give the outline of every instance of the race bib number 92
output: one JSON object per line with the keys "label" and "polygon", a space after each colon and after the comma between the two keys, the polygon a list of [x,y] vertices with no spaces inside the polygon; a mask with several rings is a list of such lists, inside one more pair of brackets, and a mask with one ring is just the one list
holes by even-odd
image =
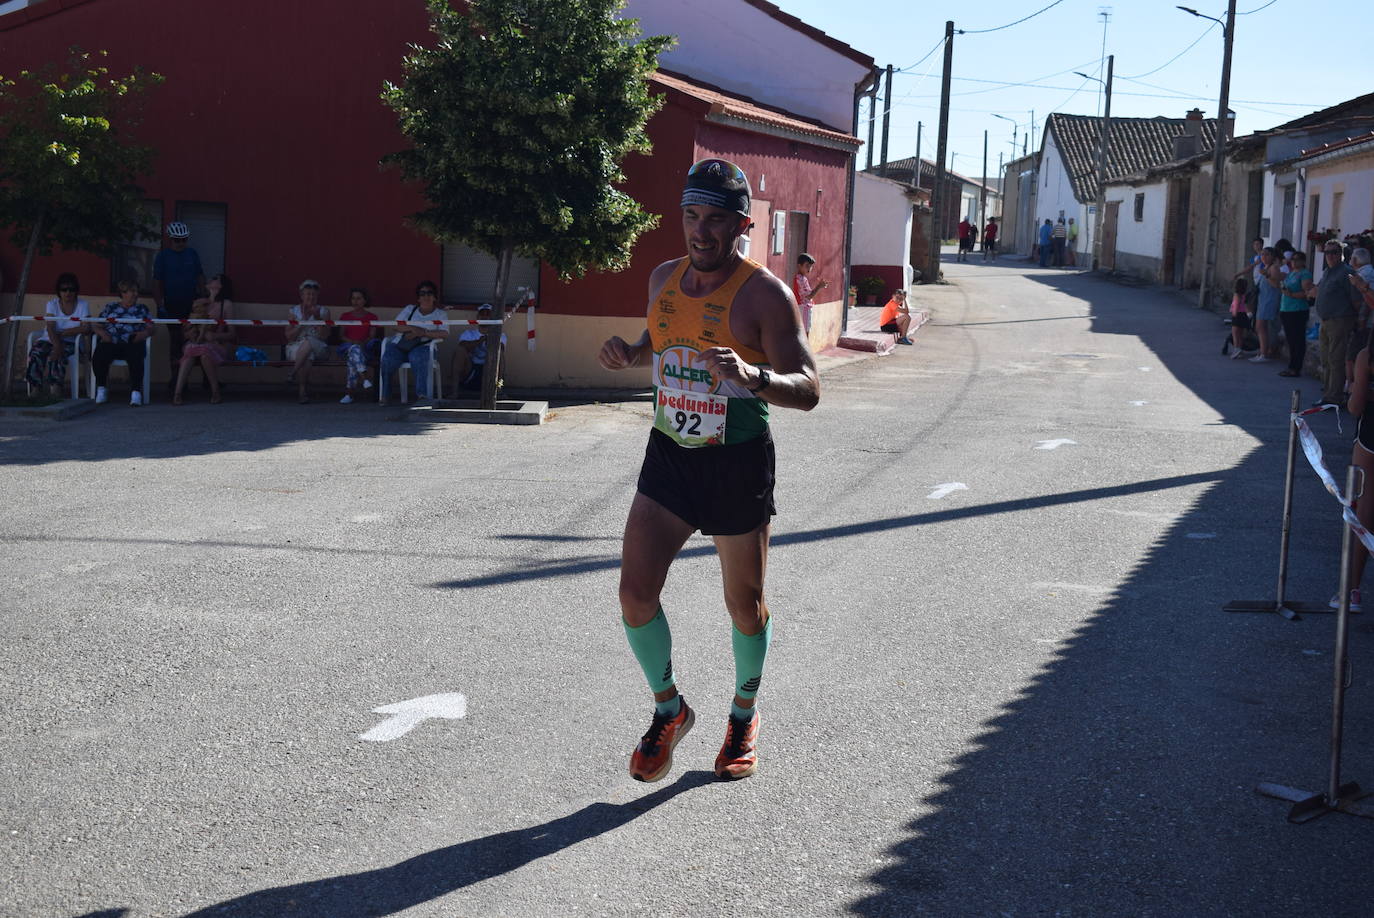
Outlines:
{"label": "race bib number 92", "polygon": [[683,446],[691,448],[724,445],[729,397],[712,394],[659,388],[657,392],[654,426]]}

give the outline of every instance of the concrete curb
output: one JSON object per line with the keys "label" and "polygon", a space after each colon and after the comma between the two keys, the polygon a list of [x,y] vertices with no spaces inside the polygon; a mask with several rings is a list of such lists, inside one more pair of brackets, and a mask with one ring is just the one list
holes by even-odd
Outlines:
{"label": "concrete curb", "polygon": [[542,401],[497,400],[495,409],[481,409],[478,401],[459,401],[439,400],[430,405],[420,405],[409,409],[406,414],[409,419],[431,422],[468,423],[513,425],[540,425],[545,420],[549,403]]}
{"label": "concrete curb", "polygon": [[36,407],[30,406],[0,406],[0,417],[13,418],[28,418],[55,421],[69,420],[94,410],[96,406],[92,399],[69,399],[47,406]]}

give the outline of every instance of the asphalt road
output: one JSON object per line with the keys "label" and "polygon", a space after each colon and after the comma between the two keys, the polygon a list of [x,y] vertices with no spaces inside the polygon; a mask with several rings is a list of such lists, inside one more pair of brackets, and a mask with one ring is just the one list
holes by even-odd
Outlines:
{"label": "asphalt road", "polygon": [[[616,619],[617,545],[648,427],[648,405],[565,405],[541,428],[422,426],[377,408],[235,398],[223,405],[109,407],[62,425],[15,421],[0,430],[6,512],[0,520],[4,638],[0,646],[1,914],[8,916],[786,916],[1367,916],[1372,822],[1339,813],[1302,827],[1285,823],[1286,804],[1254,794],[1261,780],[1319,789],[1325,784],[1334,620],[1224,614],[1222,602],[1273,593],[1289,387],[1274,369],[1220,358],[1221,324],[1176,297],[1009,262],[947,266],[953,284],[916,293],[935,316],[911,349],[829,370],[814,413],[777,412],[780,508],[768,577],[776,634],[763,685],[760,774],[732,785],[710,779],[732,685],[728,627],[709,541],[690,541],[665,590],[681,687],[700,715],[665,783],[642,786],[626,775],[627,755],[649,719],[648,695]],[[1334,591],[1340,533],[1335,501],[1300,467],[1290,597],[1323,601]],[[1348,700],[1345,774],[1374,788],[1374,629],[1356,617],[1351,638],[1356,677]],[[420,721],[372,709],[438,694],[453,695],[443,717]],[[1349,448],[1329,414],[1314,422],[1338,471]],[[384,742],[360,738],[380,725],[410,731]]]}

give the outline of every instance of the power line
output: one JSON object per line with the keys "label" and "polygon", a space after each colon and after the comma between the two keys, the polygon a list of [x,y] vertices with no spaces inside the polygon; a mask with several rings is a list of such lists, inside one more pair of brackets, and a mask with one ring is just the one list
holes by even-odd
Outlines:
{"label": "power line", "polygon": [[925,55],[913,64],[903,68],[895,72],[905,72],[913,70],[926,60],[939,49],[943,46],[945,39],[942,37]]}
{"label": "power line", "polygon": [[[992,80],[979,78],[953,77],[954,80],[979,83],[994,84],[994,89],[1018,88],[1031,88],[1061,91],[1073,90],[1073,87],[1056,86],[1023,82],[1012,82]],[[1128,92],[1114,90],[1114,95],[1131,96],[1149,98],[1167,98],[1187,100],[1196,100],[1204,97],[1179,92],[1171,94]],[[1233,99],[1232,101],[1246,104],[1273,105],[1291,107],[1311,107],[1314,103],[1288,103],[1269,100],[1245,100]],[[930,96],[916,96],[913,98],[933,98]]]}
{"label": "power line", "polygon": [[1056,0],[1041,9],[1022,18],[1002,26],[988,29],[976,30],[955,30],[960,34],[984,34],[998,31],[1010,28],[1033,18],[1060,4],[1064,0]]}
{"label": "power line", "polygon": [[1250,15],[1262,11],[1277,2],[1277,0],[1268,0],[1270,1],[1261,6],[1256,8],[1256,9],[1244,12],[1240,12],[1236,14],[1237,16]]}
{"label": "power line", "polygon": [[1135,79],[1141,77],[1149,76],[1162,70],[1169,66],[1199,43],[1204,38],[1219,24],[1214,22],[1206,28],[1201,35],[1176,55],[1163,64],[1156,68],[1145,73],[1139,74],[1134,77],[1120,77],[1123,79]]}

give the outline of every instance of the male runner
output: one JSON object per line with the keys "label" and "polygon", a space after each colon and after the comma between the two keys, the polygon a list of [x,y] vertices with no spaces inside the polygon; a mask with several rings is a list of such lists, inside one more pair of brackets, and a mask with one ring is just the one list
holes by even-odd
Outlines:
{"label": "male runner", "polygon": [[737,252],[737,240],[750,226],[751,185],[738,165],[708,158],[690,168],[681,202],[687,256],[658,265],[649,278],[648,330],[633,344],[612,336],[599,353],[600,364],[612,370],[652,363],[656,394],[655,420],[625,530],[619,596],[627,638],[654,694],[656,713],[630,760],[630,775],[641,781],[657,781],[670,770],[674,747],[692,727],[696,717],[676,688],[671,658],[671,633],[659,598],[672,561],[695,529],[712,536],[721,563],[726,608],[732,620],[736,686],[725,738],[714,769],[723,780],[749,777],[756,769],[759,719],[755,704],[772,629],[763,586],[773,501],[774,453],[768,426],[769,405],[809,410],[819,402],[819,379],[799,321],[795,300],[784,282]]}

